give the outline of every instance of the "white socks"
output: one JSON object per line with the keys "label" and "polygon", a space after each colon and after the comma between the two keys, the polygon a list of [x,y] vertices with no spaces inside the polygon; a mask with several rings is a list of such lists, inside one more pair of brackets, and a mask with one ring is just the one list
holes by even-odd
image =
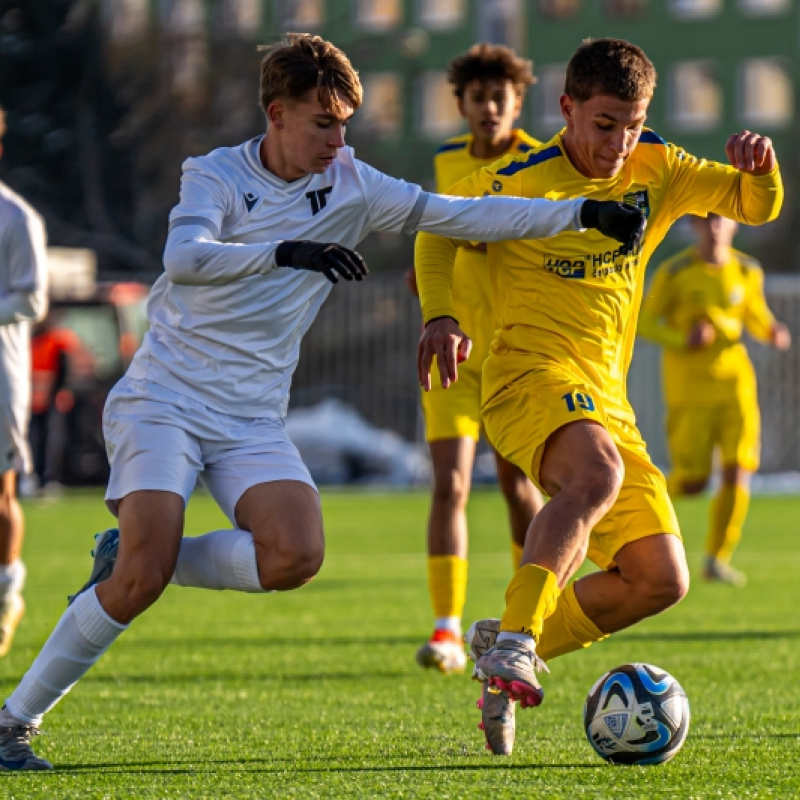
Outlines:
{"label": "white socks", "polygon": [[65,612],[33,663],[5,704],[8,712],[16,719],[27,724],[38,726],[44,714],[58,702],[89,669],[128,626],[116,622],[103,610],[93,587],[78,596]]}
{"label": "white socks", "polygon": [[228,529],[211,532],[201,536],[183,538],[175,571],[170,583],[182,586],[221,590],[228,589],[256,593],[266,592],[260,583],[252,533],[236,529]]}
{"label": "white socks", "polygon": [[450,631],[460,637],[462,633],[461,624],[461,618],[456,616],[446,617],[436,618],[434,622],[434,630],[446,630]]}
{"label": "white socks", "polygon": [[8,565],[0,565],[0,600],[13,593],[21,593],[24,586],[26,575],[26,569],[21,559],[20,558]]}

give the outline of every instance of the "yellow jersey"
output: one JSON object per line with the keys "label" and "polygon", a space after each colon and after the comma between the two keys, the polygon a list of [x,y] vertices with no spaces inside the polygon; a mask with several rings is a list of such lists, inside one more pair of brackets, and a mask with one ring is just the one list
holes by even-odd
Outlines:
{"label": "yellow jersey", "polygon": [[[454,266],[453,289],[453,303],[455,314],[463,330],[468,331],[473,341],[473,352],[477,370],[487,354],[495,327],[493,314],[489,271],[487,265],[485,245],[480,243],[475,246],[466,246],[459,249]],[[434,156],[434,169],[437,192],[447,193],[451,186],[472,173],[495,162],[497,158],[481,159],[470,154],[474,136],[470,133],[451,138],[443,143]],[[514,129],[512,142],[505,155],[525,155],[541,143],[520,129]]]}
{"label": "yellow jersey", "polygon": [[[462,196],[503,195],[565,199],[581,197],[622,202],[642,209],[649,221],[640,251],[622,256],[618,244],[597,231],[568,231],[546,239],[510,240],[488,244],[487,251],[495,282],[494,310],[498,326],[483,373],[483,403],[525,373],[562,365],[580,373],[586,385],[603,397],[608,417],[630,425],[636,421],[626,395],[626,380],[636,333],[636,323],[643,290],[645,265],[675,220],[685,214],[718,213],[748,224],[762,224],[778,216],[784,194],[778,166],[767,175],[753,176],[717,162],[700,159],[667,142],[647,128],[619,174],[607,179],[590,179],[578,172],[567,157],[562,141],[563,131],[523,156],[509,156],[460,181],[449,191]],[[416,248],[417,281],[425,321],[442,315],[455,316],[451,292],[454,252],[461,242],[419,233]]]}
{"label": "yellow jersey", "polygon": [[[763,273],[758,261],[732,248],[727,262],[720,266],[706,263],[695,246],[690,247],[665,261],[656,272],[648,288],[639,319],[638,333],[664,347],[663,358],[664,394],[668,405],[692,404],[697,405],[712,404],[731,399],[743,390],[751,395],[755,380],[754,371],[741,337],[744,329],[757,339],[768,342],[775,320],[767,305],[763,290]],[[716,330],[716,340],[709,347],[688,349],[685,344],[694,325],[703,320],[709,321]]]}

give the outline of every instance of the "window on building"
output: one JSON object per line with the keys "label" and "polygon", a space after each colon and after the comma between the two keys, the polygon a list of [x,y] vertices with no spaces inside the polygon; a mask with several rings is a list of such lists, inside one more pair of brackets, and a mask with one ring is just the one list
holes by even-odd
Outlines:
{"label": "window on building", "polygon": [[104,0],[101,9],[102,18],[110,40],[116,43],[121,43],[133,41],[143,36],[147,29],[149,13],[149,0]]}
{"label": "window on building", "polygon": [[792,123],[794,116],[794,91],[787,65],[777,58],[754,58],[743,61],[739,70],[739,111],[741,120],[748,126],[755,128],[784,128]]}
{"label": "window on building", "polygon": [[792,5],[791,0],[738,0],[738,5],[743,14],[751,16],[774,16],[786,13],[790,11]]}
{"label": "window on building", "polygon": [[398,136],[402,132],[403,118],[402,77],[396,72],[374,72],[360,74],[364,93],[364,102],[353,119],[361,135],[374,135],[380,138],[389,138]]}
{"label": "window on building", "polygon": [[563,127],[564,121],[560,111],[560,98],[564,91],[566,64],[547,64],[537,68],[536,73],[539,78],[535,87],[536,109],[536,118],[533,125],[533,134],[540,138],[545,138],[551,136]]}
{"label": "window on building", "polygon": [[569,19],[575,16],[580,10],[581,4],[580,0],[538,0],[538,10],[541,15],[550,19]]}
{"label": "window on building", "polygon": [[195,107],[201,104],[205,96],[205,92],[208,63],[208,55],[205,43],[201,38],[195,37],[175,41],[170,48],[169,62],[171,77],[171,88],[174,95],[180,98],[186,107]]}
{"label": "window on building", "polygon": [[418,128],[426,137],[438,139],[453,135],[463,129],[463,122],[458,110],[452,86],[448,81],[446,73],[430,71],[422,74],[418,84]]}
{"label": "window on building", "polygon": [[466,11],[465,0],[418,0],[417,9],[417,19],[420,25],[427,29],[438,30],[450,29],[459,26],[464,20]]}
{"label": "window on building", "polygon": [[356,22],[362,28],[372,31],[380,32],[396,28],[403,23],[403,5],[402,0],[357,0],[356,7]]}
{"label": "window on building", "polygon": [[226,30],[242,34],[251,34],[257,32],[261,25],[261,0],[223,0],[214,5],[215,15],[215,21],[221,27]]}
{"label": "window on building", "polygon": [[478,4],[477,31],[477,40],[506,45],[521,53],[525,42],[525,24],[524,3],[520,0],[483,0]]}
{"label": "window on building", "polygon": [[203,31],[205,16],[202,0],[160,0],[160,15],[161,23],[165,30],[178,35],[197,34]]}
{"label": "window on building", "polygon": [[687,132],[704,132],[712,130],[720,124],[723,107],[723,93],[717,77],[715,62],[708,60],[681,61],[672,65],[669,71],[668,82],[668,95],[669,121],[676,130]]}
{"label": "window on building", "polygon": [[669,8],[673,16],[682,19],[692,20],[710,18],[720,14],[723,9],[723,0],[669,0]]}
{"label": "window on building", "polygon": [[615,19],[633,19],[641,17],[647,10],[648,4],[648,0],[603,0],[603,10],[606,16]]}
{"label": "window on building", "polygon": [[283,30],[305,31],[318,29],[324,23],[324,0],[279,0],[276,4],[276,15]]}

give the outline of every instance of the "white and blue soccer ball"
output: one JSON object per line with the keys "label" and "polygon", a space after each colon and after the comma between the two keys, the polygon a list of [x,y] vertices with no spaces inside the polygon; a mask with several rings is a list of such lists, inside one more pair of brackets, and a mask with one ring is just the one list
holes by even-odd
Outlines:
{"label": "white and blue soccer ball", "polygon": [[690,720],[690,707],[685,693],[676,679],[663,669],[645,663],[633,663],[619,666],[602,675],[589,692],[585,701],[583,713],[585,731],[591,745],[602,758],[614,764],[658,764],[668,761],[681,749],[687,736]]}

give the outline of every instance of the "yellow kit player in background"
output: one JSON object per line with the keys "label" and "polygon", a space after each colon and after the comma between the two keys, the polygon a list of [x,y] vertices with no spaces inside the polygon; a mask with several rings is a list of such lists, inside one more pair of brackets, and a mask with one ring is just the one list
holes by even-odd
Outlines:
{"label": "yellow kit player in background", "polygon": [[[498,327],[483,369],[483,420],[488,438],[503,456],[521,468],[552,498],[535,517],[527,534],[522,563],[508,587],[503,618],[475,622],[466,637],[476,661],[476,677],[484,682],[483,726],[494,753],[509,753],[513,744],[514,700],[524,707],[538,705],[544,695],[535,673],[550,659],[587,646],[677,603],[688,590],[689,575],[678,524],[662,474],[650,461],[626,394],[626,376],[632,353],[647,261],[674,221],[685,214],[719,213],[755,225],[777,217],[784,194],[772,141],[748,130],[731,136],[725,145],[730,166],[698,159],[643,127],[656,82],[655,68],[639,47],[619,39],[586,40],[569,61],[560,107],[567,126],[547,142],[524,156],[510,156],[458,183],[451,191],[467,196],[498,195],[557,198],[585,197],[583,225],[593,223],[593,200],[617,200],[644,211],[648,222],[643,239],[632,251],[592,231],[488,245]],[[451,298],[452,267],[459,242],[441,237],[417,237],[416,268],[425,325],[418,352],[419,379],[424,389],[430,387],[430,363],[436,357],[444,386],[458,379],[457,358],[469,349],[469,339],[457,324]],[[569,583],[587,555],[601,570]],[[487,696],[505,700],[505,711],[495,702],[487,714]]]}
{"label": "yellow kit player in background", "polygon": [[638,333],[663,347],[663,383],[667,414],[667,435],[672,467],[667,484],[672,497],[699,493],[705,489],[711,473],[714,449],[719,447],[722,468],[721,485],[712,503],[703,578],[739,585],[745,582],[744,574],[730,566],[729,561],[738,542],[749,505],[751,476],[758,468],[760,452],[760,422],[755,373],[741,338],[745,329],[755,338],[786,351],[792,342],[787,326],[775,320],[764,299],[762,270],[757,261],[731,247],[739,223],[716,214],[691,218],[698,242],[664,262],[653,277],[640,313]]}
{"label": "yellow kit player in background", "polygon": [[[458,384],[447,392],[439,386],[422,395],[425,431],[433,466],[432,500],[428,526],[428,584],[435,619],[432,637],[417,652],[417,662],[424,667],[435,667],[444,673],[462,672],[466,664],[461,623],[466,598],[468,534],[466,513],[476,449],[482,427],[480,418],[481,370],[495,329],[485,244],[460,248],[455,264],[453,304],[458,321],[471,334],[473,345],[470,358],[460,369]],[[540,143],[513,125],[520,115],[526,87],[535,82],[531,62],[518,57],[510,48],[481,42],[451,62],[448,74],[462,116],[466,119],[470,132],[447,140],[434,156],[436,191],[444,192],[457,181],[506,154],[526,154]],[[521,469],[495,453],[498,481],[507,505],[512,537],[512,555],[514,570],[519,565],[528,525],[542,505],[542,497]],[[411,292],[417,293],[413,267],[406,276]]]}

